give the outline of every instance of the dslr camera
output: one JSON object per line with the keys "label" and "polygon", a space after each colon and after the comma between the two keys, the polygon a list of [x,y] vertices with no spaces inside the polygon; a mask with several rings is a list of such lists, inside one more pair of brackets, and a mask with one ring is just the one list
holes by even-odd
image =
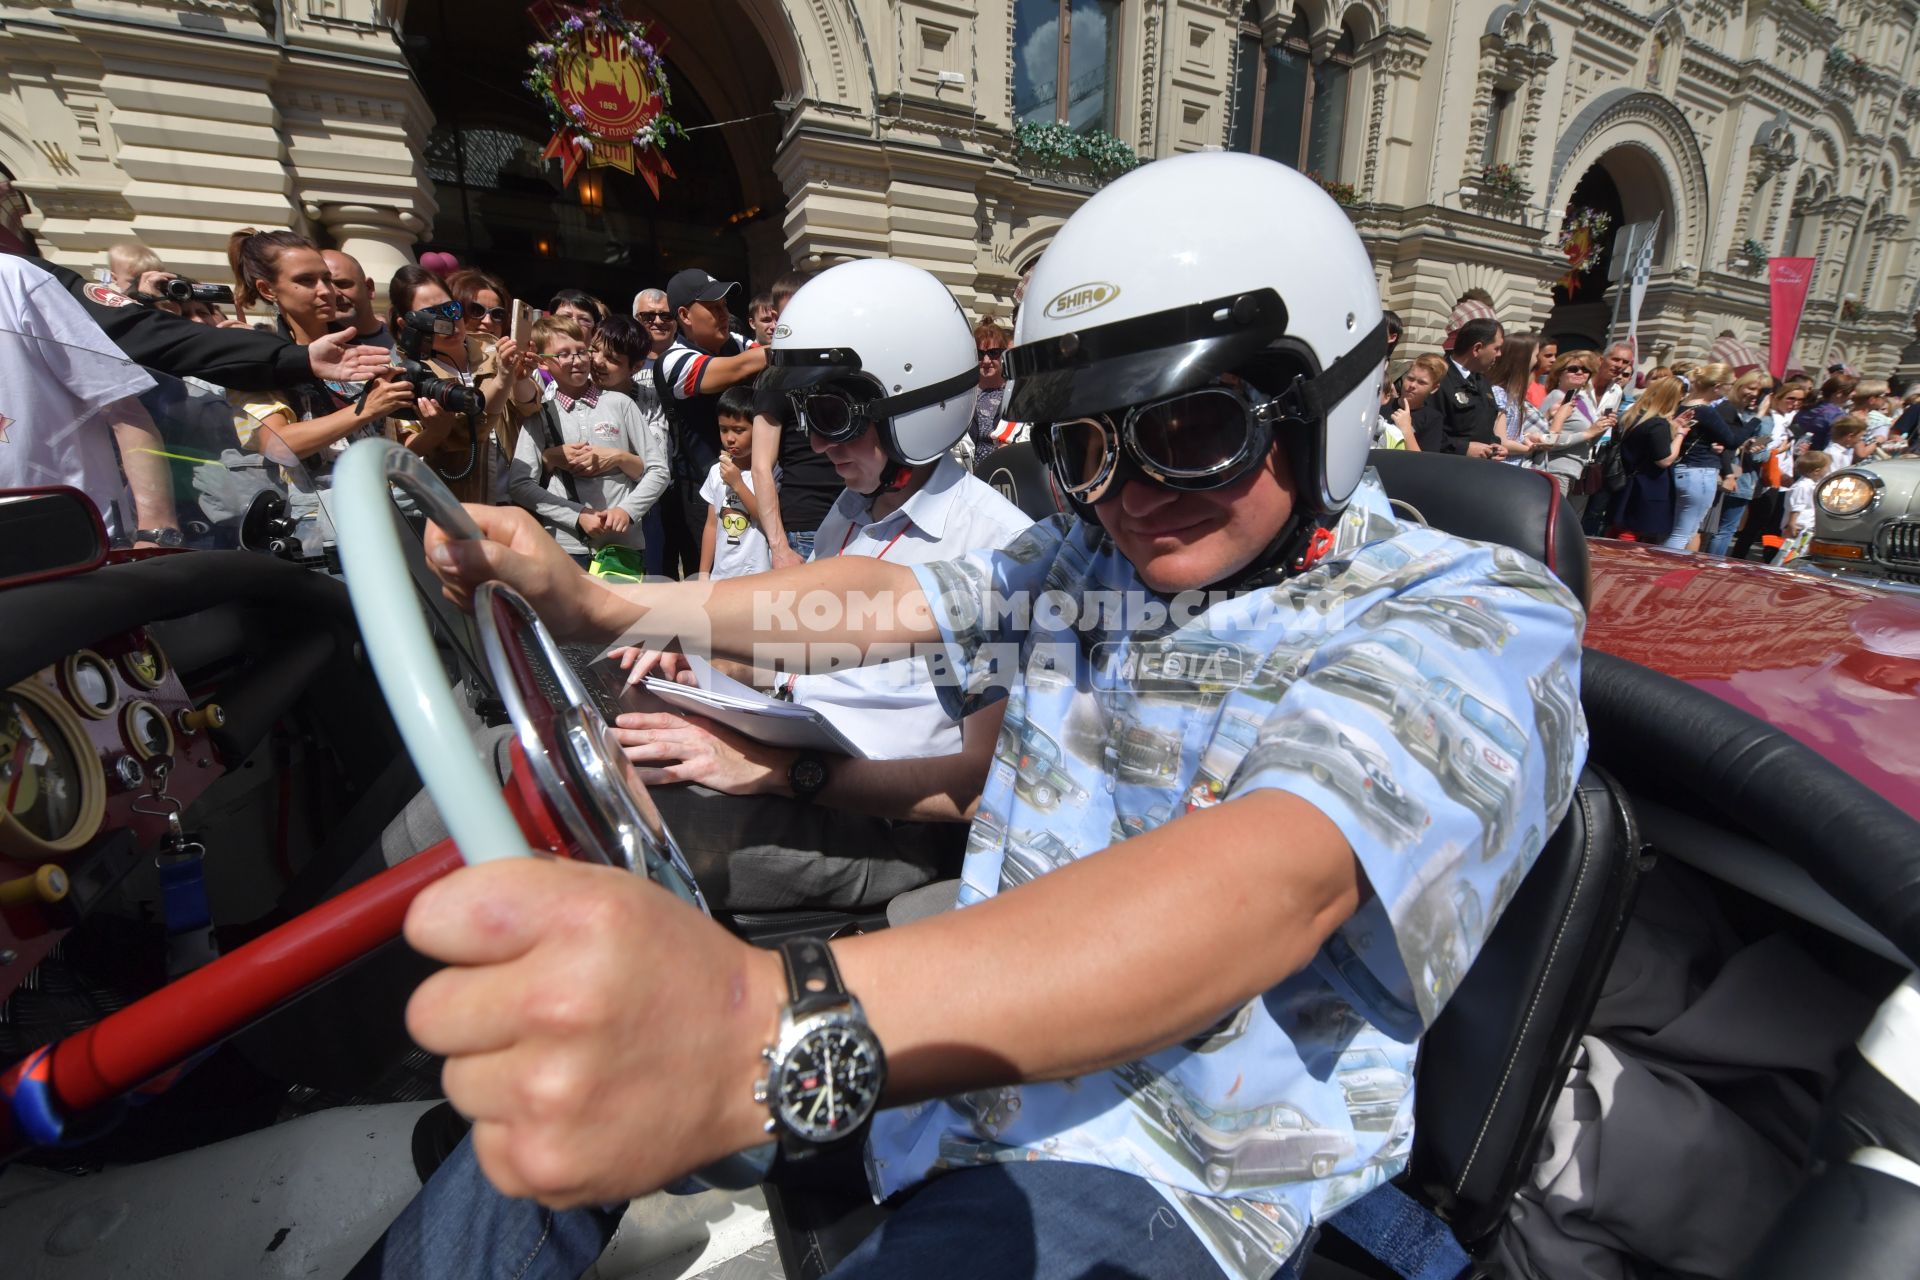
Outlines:
{"label": "dslr camera", "polygon": [[401,377],[410,384],[417,399],[431,400],[447,410],[477,420],[486,412],[483,392],[454,379],[441,378],[423,364],[435,336],[446,336],[457,332],[458,304],[453,303],[409,312],[403,317],[393,336],[400,361]]}

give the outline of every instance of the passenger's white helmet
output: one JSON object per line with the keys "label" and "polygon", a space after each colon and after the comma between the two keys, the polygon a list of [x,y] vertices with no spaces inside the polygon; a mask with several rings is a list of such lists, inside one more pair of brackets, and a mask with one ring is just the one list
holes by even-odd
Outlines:
{"label": "passenger's white helmet", "polygon": [[978,360],[970,326],[953,296],[937,278],[923,269],[884,259],[850,261],[829,268],[802,286],[788,301],[773,332],[767,368],[758,386],[787,393],[828,382],[862,382],[878,389],[880,397],[863,407],[878,428],[883,448],[896,463],[914,466],[939,458],[964,434],[971,419],[978,379]]}
{"label": "passenger's white helmet", "polygon": [[1109,185],[1070,216],[1039,260],[1028,284],[1008,362],[1008,418],[1038,425],[1114,410],[1207,385],[1224,373],[1237,373],[1286,409],[1273,434],[1289,451],[1301,506],[1322,517],[1343,509],[1364,471],[1387,349],[1377,282],[1369,257],[1345,212],[1312,180],[1276,162],[1243,154],[1207,152],[1151,162]]}

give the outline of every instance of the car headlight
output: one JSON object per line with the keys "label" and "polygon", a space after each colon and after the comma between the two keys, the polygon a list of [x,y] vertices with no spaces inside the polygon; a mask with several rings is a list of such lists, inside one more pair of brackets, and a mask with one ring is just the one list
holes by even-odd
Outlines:
{"label": "car headlight", "polygon": [[1870,508],[1878,498],[1882,483],[1878,477],[1869,473],[1848,471],[1837,474],[1822,482],[1816,492],[1816,502],[1829,515],[1844,517],[1858,515]]}

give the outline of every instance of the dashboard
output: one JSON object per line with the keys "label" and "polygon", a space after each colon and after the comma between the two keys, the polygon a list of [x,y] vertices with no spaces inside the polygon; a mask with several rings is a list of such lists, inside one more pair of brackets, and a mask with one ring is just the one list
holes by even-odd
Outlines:
{"label": "dashboard", "polygon": [[222,722],[218,704],[196,706],[158,642],[143,627],[82,648],[0,692],[0,996],[12,989],[45,954],[89,898],[116,883],[142,853],[157,850],[169,832],[168,814],[187,809],[224,770],[207,732]]}

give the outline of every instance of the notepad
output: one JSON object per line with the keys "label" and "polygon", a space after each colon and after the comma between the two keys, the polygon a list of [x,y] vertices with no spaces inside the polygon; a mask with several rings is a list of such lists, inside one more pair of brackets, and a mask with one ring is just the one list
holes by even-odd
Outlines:
{"label": "notepad", "polygon": [[642,682],[645,688],[675,709],[708,717],[754,740],[774,746],[825,751],[864,759],[867,755],[815,709],[774,698],[723,674],[702,657],[687,655],[688,664],[698,683],[698,687],[650,676]]}

